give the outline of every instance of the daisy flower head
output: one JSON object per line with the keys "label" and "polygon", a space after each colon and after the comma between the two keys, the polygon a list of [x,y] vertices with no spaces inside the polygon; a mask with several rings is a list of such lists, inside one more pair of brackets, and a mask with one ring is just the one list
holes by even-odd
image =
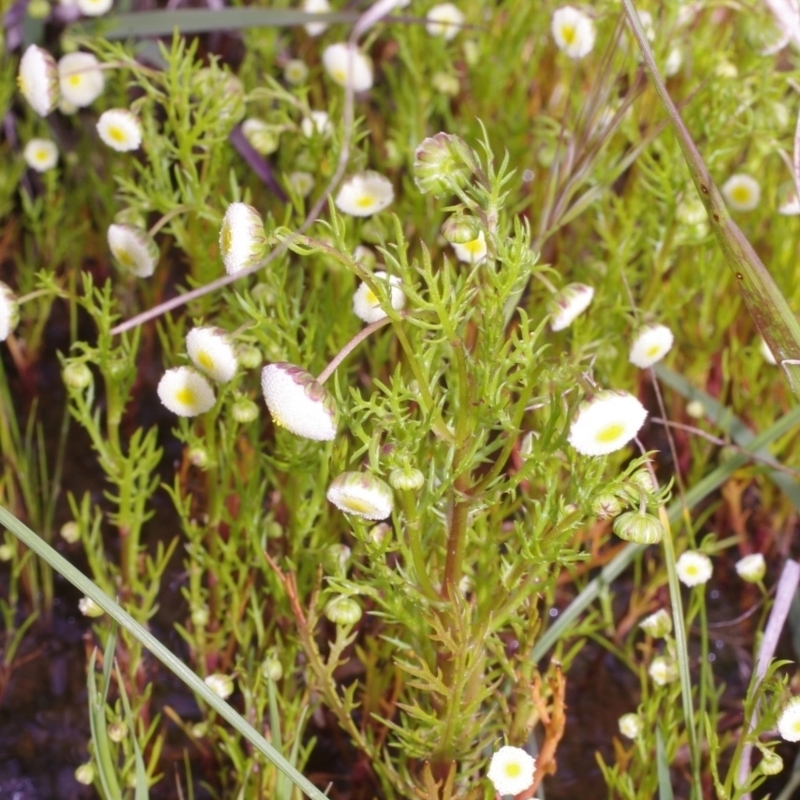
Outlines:
{"label": "daisy flower head", "polygon": [[333,81],[342,86],[351,86],[355,92],[361,92],[369,90],[373,84],[373,69],[371,60],[357,48],[346,43],[334,43],[325,48],[322,56],[323,66]]}
{"label": "daisy flower head", "polygon": [[483,260],[486,256],[488,251],[484,233],[481,229],[476,239],[463,243],[450,243],[459,261],[475,264]]}
{"label": "daisy flower head", "polygon": [[648,672],[653,681],[659,686],[664,686],[676,680],[679,676],[678,667],[676,661],[672,658],[668,656],[657,656],[651,663]]}
{"label": "daisy flower head", "polygon": [[213,389],[206,379],[198,372],[191,367],[182,366],[169,369],[165,372],[158,385],[157,390],[160,399],[167,409],[180,416],[191,417],[205,413],[212,408],[216,400]]}
{"label": "daisy flower head", "polygon": [[336,477],[329,486],[326,495],[328,500],[343,512],[352,514],[368,520],[383,520],[391,515],[393,507],[393,496],[391,488],[382,480],[368,473],[356,472],[344,472]]}
{"label": "daisy flower head", "polygon": [[338,412],[332,396],[312,375],[300,367],[284,362],[270,364],[263,368],[261,382],[265,401],[275,424],[299,436],[317,441],[327,441],[335,438],[338,425]]}
{"label": "daisy flower head", "polygon": [[59,100],[59,87],[57,67],[55,61],[47,51],[35,45],[30,45],[21,58],[17,80],[18,86],[23,96],[36,113],[43,117],[48,115],[56,106]]}
{"label": "daisy flower head", "polygon": [[[353,298],[353,311],[360,319],[367,323],[376,322],[388,316],[381,306],[378,296],[363,281],[357,289]],[[401,310],[405,305],[406,298],[401,286],[401,282],[398,276],[388,276],[385,271],[376,271],[373,277],[385,285],[391,306],[394,310]]]}
{"label": "daisy flower head", "polygon": [[746,582],[757,583],[763,579],[766,572],[766,565],[764,557],[761,553],[754,553],[746,556],[736,562],[735,569],[740,578]]}
{"label": "daisy flower head", "polygon": [[643,723],[641,717],[635,713],[626,713],[619,718],[618,723],[619,730],[622,735],[632,740],[638,738],[641,734],[643,730]]}
{"label": "daisy flower head", "polygon": [[6,340],[19,322],[19,306],[15,295],[12,291],[9,286],[0,281],[0,341]]}
{"label": "daisy flower head", "polygon": [[57,146],[53,141],[48,139],[34,138],[27,143],[23,151],[23,158],[28,166],[38,172],[43,173],[53,168],[57,164],[59,155]]}
{"label": "daisy flower head", "polygon": [[736,211],[749,211],[755,209],[759,204],[761,192],[759,183],[752,177],[746,174],[733,174],[723,185],[721,191],[724,198],[729,206]]}
{"label": "daisy flower head", "polygon": [[501,795],[515,795],[529,788],[534,782],[535,759],[531,755],[521,748],[505,745],[495,752],[492,756],[487,774],[497,793]]}
{"label": "daisy flower head", "polygon": [[112,0],[76,0],[76,4],[81,13],[87,16],[100,16],[106,14],[111,8],[113,3]]}
{"label": "daisy flower head", "polygon": [[312,173],[304,171],[296,171],[289,174],[286,179],[288,184],[292,191],[296,192],[299,197],[304,198],[308,197],[313,189],[315,184],[315,179]]}
{"label": "daisy flower head", "polygon": [[304,118],[301,123],[301,131],[306,138],[313,138],[314,136],[325,137],[329,136],[333,130],[333,126],[328,113],[321,110],[315,110],[310,112],[309,116]]}
{"label": "daisy flower head", "polygon": [[432,6],[426,16],[426,29],[429,34],[433,36],[441,36],[448,41],[452,40],[458,33],[466,18],[459,8],[452,3],[443,3]]}
{"label": "daisy flower head", "polygon": [[577,416],[571,424],[568,440],[574,449],[583,455],[596,456],[605,455],[620,449],[633,439],[642,427],[647,416],[647,412],[638,399],[625,391],[605,390],[580,405]]}
{"label": "daisy flower head", "polygon": [[704,584],[711,578],[713,570],[712,562],[710,558],[702,552],[689,550],[681,554],[676,563],[676,571],[679,579],[686,587],[693,587]]}
{"label": "daisy flower head", "polygon": [[103,142],[113,149],[119,152],[127,152],[136,150],[140,147],[142,140],[142,129],[137,116],[127,109],[118,109],[106,110],[100,117],[97,123],[97,131]]}
{"label": "daisy flower head", "polygon": [[777,725],[780,736],[785,740],[791,742],[796,742],[800,741],[800,697],[793,697],[783,708],[778,718]]}
{"label": "daisy flower head", "polygon": [[662,359],[670,350],[674,341],[674,336],[672,332],[667,326],[660,324],[650,324],[641,328],[637,333],[631,345],[629,353],[629,362],[641,369],[649,368]]}
{"label": "daisy flower head", "polygon": [[285,81],[291,85],[296,86],[305,83],[309,73],[308,67],[302,59],[295,59],[287,60],[284,66],[283,76]]}
{"label": "daisy flower head", "polygon": [[159,256],[158,247],[152,237],[144,229],[128,224],[113,224],[108,227],[107,239],[112,255],[119,266],[125,271],[129,272],[138,277],[148,277],[152,275],[158,262]]}
{"label": "daisy flower head", "polygon": [[[302,10],[309,14],[322,14],[330,12],[331,8],[328,0],[303,0]],[[309,36],[316,37],[322,34],[328,27],[328,22],[307,22],[304,27]]]}
{"label": "daisy flower head", "polygon": [[225,269],[228,274],[233,274],[256,265],[262,257],[266,246],[266,237],[263,222],[256,209],[246,203],[236,202],[229,205],[224,216],[219,238],[220,249]]}
{"label": "daisy flower head", "polygon": [[592,301],[594,294],[593,287],[578,283],[571,283],[566,286],[549,301],[548,312],[551,316],[550,325],[552,331],[560,331],[570,326],[574,320],[586,310]]}
{"label": "daisy flower head", "polygon": [[663,638],[672,631],[672,620],[670,615],[664,608],[659,610],[648,616],[639,623],[639,627],[643,629],[648,635],[654,638]]}
{"label": "daisy flower head", "polygon": [[103,73],[99,66],[99,61],[93,54],[85,52],[73,52],[65,55],[58,61],[58,73],[62,102],[66,101],[77,108],[88,106],[98,98],[103,91],[105,82]]}
{"label": "daisy flower head", "polygon": [[779,206],[778,211],[782,215],[791,216],[800,215],[800,200],[797,195],[796,191],[792,191],[786,199],[786,201]]}
{"label": "daisy flower head", "polygon": [[578,60],[584,57],[593,49],[596,35],[594,24],[589,16],[583,12],[571,6],[565,6],[556,10],[553,15],[551,25],[552,34],[558,48],[573,60]]}
{"label": "daisy flower head", "polygon": [[373,171],[368,171],[353,176],[341,185],[335,199],[335,205],[342,212],[351,216],[364,217],[370,216],[383,210],[389,206],[394,198],[394,191],[391,183],[385,176]]}
{"label": "daisy flower head", "polygon": [[238,365],[234,349],[227,335],[223,330],[213,327],[195,327],[189,331],[186,337],[186,346],[188,355],[195,366],[213,380],[222,383],[229,382],[235,375]]}

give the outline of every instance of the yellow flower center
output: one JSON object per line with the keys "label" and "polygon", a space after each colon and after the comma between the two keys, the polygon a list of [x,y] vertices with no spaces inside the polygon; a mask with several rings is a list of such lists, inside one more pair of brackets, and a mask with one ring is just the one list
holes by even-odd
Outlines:
{"label": "yellow flower center", "polygon": [[335,80],[341,84],[345,84],[347,76],[345,70],[340,68],[341,69],[336,69],[332,71],[332,76]]}
{"label": "yellow flower center", "polygon": [[657,356],[660,351],[660,345],[656,344],[652,344],[646,351],[646,355],[651,358]]}
{"label": "yellow flower center", "polygon": [[214,360],[206,351],[202,350],[197,354],[197,364],[207,371],[213,370],[214,366]]}
{"label": "yellow flower center", "polygon": [[613,423],[608,425],[599,431],[596,437],[596,440],[601,443],[609,443],[614,441],[622,435],[625,429],[623,423]]}
{"label": "yellow flower center", "polygon": [[374,205],[375,201],[374,197],[368,194],[364,194],[359,197],[356,201],[356,205],[360,208],[364,209],[369,208]]}
{"label": "yellow flower center", "polygon": [[120,144],[125,144],[128,138],[124,130],[118,126],[113,125],[109,127],[107,132],[109,137],[116,142]]}
{"label": "yellow flower center", "polygon": [[564,41],[568,46],[574,43],[576,39],[576,30],[575,26],[571,25],[564,25],[561,30],[561,34]]}
{"label": "yellow flower center", "polygon": [[377,297],[373,291],[368,289],[364,296],[366,301],[369,305],[378,306],[379,302]]}
{"label": "yellow flower center", "polygon": [[368,502],[368,501],[353,497],[347,497],[342,499],[341,504],[347,509],[356,513],[363,514],[372,513],[374,510],[374,505]]}
{"label": "yellow flower center", "polygon": [[226,220],[222,227],[220,237],[222,253],[225,254],[229,253],[232,247],[232,232],[230,223]]}
{"label": "yellow flower center", "polygon": [[731,197],[736,203],[745,204],[751,200],[751,196],[749,188],[743,185],[737,186],[731,191]]}
{"label": "yellow flower center", "polygon": [[482,243],[479,237],[464,244],[463,247],[470,253],[474,255],[479,253],[482,249]]}
{"label": "yellow flower center", "polygon": [[175,398],[177,402],[188,407],[193,406],[196,402],[195,394],[191,388],[186,387],[178,389],[175,394]]}
{"label": "yellow flower center", "polygon": [[80,85],[81,81],[81,75],[75,74],[68,77],[68,82],[72,87],[76,87]]}
{"label": "yellow flower center", "polygon": [[686,567],[686,571],[687,575],[693,577],[698,574],[698,568],[695,564],[691,564]]}
{"label": "yellow flower center", "polygon": [[510,762],[505,767],[505,772],[507,777],[514,778],[518,777],[521,773],[521,765],[517,762]]}
{"label": "yellow flower center", "polygon": [[124,267],[131,269],[136,266],[136,261],[132,253],[127,248],[120,248],[115,253],[118,260]]}

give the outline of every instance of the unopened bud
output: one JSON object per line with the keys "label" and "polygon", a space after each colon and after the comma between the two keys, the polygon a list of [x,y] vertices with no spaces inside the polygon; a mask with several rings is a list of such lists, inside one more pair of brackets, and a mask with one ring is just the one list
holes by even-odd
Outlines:
{"label": "unopened bud", "polygon": [[255,420],[258,416],[258,405],[248,398],[243,397],[236,400],[232,405],[231,412],[233,419],[240,424],[246,424]]}
{"label": "unopened bud", "polygon": [[358,602],[352,598],[344,596],[339,596],[330,601],[326,606],[324,612],[325,616],[332,622],[338,625],[353,625],[360,620],[362,614],[362,610]]}
{"label": "unopened bud", "polygon": [[396,490],[401,491],[418,491],[425,485],[425,476],[420,470],[406,466],[403,468],[396,468],[390,473],[389,480],[390,485]]}
{"label": "unopened bud", "polygon": [[474,217],[459,214],[450,217],[442,224],[441,233],[445,240],[452,244],[463,244],[473,241],[478,238],[481,232],[481,228],[478,222]]}
{"label": "unopened bud", "polygon": [[621,539],[641,544],[655,544],[661,541],[664,535],[664,527],[658,518],[640,511],[631,511],[622,514],[616,518],[613,524],[613,531]]}
{"label": "unopened bud", "polygon": [[128,735],[128,727],[123,721],[116,721],[109,724],[107,728],[107,733],[112,742],[118,743],[122,742]]}
{"label": "unopened bud", "polygon": [[591,507],[594,514],[601,520],[616,518],[622,511],[624,506],[620,499],[613,494],[609,493],[604,493],[597,496],[593,501]]}
{"label": "unopened bud", "polygon": [[416,183],[421,192],[439,196],[452,193],[454,187],[461,188],[469,182],[475,166],[475,157],[472,151],[463,140],[456,136],[441,132],[434,136],[424,139],[415,152],[414,173]]}
{"label": "unopened bud", "polygon": [[62,539],[66,542],[70,544],[76,543],[80,538],[81,533],[79,524],[73,520],[62,525],[59,533]]}
{"label": "unopened bud", "polygon": [[90,785],[94,782],[95,776],[95,769],[92,763],[88,762],[77,767],[74,773],[74,776],[77,782],[83,785]]}
{"label": "unopened bud", "polygon": [[75,391],[79,391],[84,389],[91,385],[93,381],[92,373],[87,364],[83,362],[74,361],[67,364],[62,372],[62,376],[65,386],[69,389]]}

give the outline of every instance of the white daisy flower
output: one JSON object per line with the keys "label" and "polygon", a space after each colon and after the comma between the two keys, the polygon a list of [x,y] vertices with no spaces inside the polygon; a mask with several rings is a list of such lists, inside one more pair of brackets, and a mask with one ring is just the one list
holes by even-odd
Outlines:
{"label": "white daisy flower", "polygon": [[670,350],[674,341],[674,335],[669,328],[661,324],[651,324],[643,327],[638,331],[631,345],[629,353],[629,362],[642,369],[649,368],[662,359]]}
{"label": "white daisy flower", "polygon": [[195,327],[189,331],[186,337],[186,346],[188,355],[196,367],[213,380],[222,383],[229,382],[235,375],[238,365],[234,348],[231,344],[225,331],[214,327]]}
{"label": "white daisy flower", "polygon": [[233,679],[228,675],[221,673],[213,673],[205,678],[204,682],[209,689],[216,695],[222,699],[225,700],[232,695],[235,687]]}
{"label": "white daisy flower", "polygon": [[565,6],[555,11],[552,18],[551,29],[557,47],[573,60],[578,60],[584,57],[593,49],[596,34],[594,24],[590,18],[583,12],[571,6]]}
{"label": "white daisy flower", "polygon": [[[387,316],[380,303],[379,299],[366,283],[362,282],[354,293],[353,302],[353,311],[360,319],[367,323],[377,322]],[[391,307],[396,310],[404,309],[406,297],[401,287],[401,282],[398,276],[389,277],[385,271],[376,271],[373,277],[385,285],[388,277],[388,290]]]}
{"label": "white daisy flower", "polygon": [[43,173],[55,167],[58,161],[59,154],[57,146],[53,141],[48,139],[34,138],[27,143],[23,151],[23,157],[28,166],[38,172]]}
{"label": "white daisy flower", "polygon": [[713,570],[712,560],[705,554],[698,551],[685,551],[678,559],[676,563],[676,571],[679,579],[686,587],[692,587],[704,584],[711,578]]}
{"label": "white daisy flower", "polygon": [[619,718],[618,723],[619,730],[622,735],[632,740],[637,738],[641,735],[643,728],[643,723],[641,717],[635,713],[626,713]]}
{"label": "white daisy flower", "polygon": [[771,365],[777,365],[777,361],[769,346],[763,336],[760,339],[760,351],[762,356],[767,363]]}
{"label": "white daisy flower", "polygon": [[21,58],[17,80],[20,91],[26,100],[37,114],[43,117],[48,115],[56,106],[59,100],[59,88],[57,66],[51,55],[43,49],[35,45],[30,45]]}
{"label": "white daisy flower", "polygon": [[451,3],[444,3],[433,6],[428,12],[426,16],[426,29],[429,34],[433,36],[442,36],[448,41],[453,39],[459,32],[464,22],[465,17],[458,7]]}
{"label": "white daisy flower", "polygon": [[605,390],[600,392],[590,400],[581,403],[577,416],[571,424],[568,440],[574,449],[583,455],[596,456],[605,455],[620,449],[633,439],[642,427],[647,416],[647,412],[637,398],[624,391]]}
{"label": "white daisy flower", "polygon": [[286,177],[289,185],[300,197],[305,198],[310,194],[314,187],[315,183],[314,177],[311,173],[303,171],[296,171],[291,173]]}
{"label": "white daisy flower", "polygon": [[103,142],[113,149],[119,152],[134,151],[140,147],[142,140],[142,129],[138,119],[129,109],[111,109],[102,114],[97,123],[97,131]]}
{"label": "white daisy flower", "polygon": [[477,238],[464,243],[450,243],[459,261],[467,263],[477,264],[485,258],[488,252],[484,232],[480,231]]}
{"label": "white daisy flower", "polygon": [[305,62],[301,59],[290,59],[285,64],[283,74],[285,81],[291,85],[295,86],[303,84],[308,77],[309,71]]}
{"label": "white daisy flower", "polygon": [[83,596],[78,602],[79,611],[85,616],[92,618],[96,618],[101,616],[105,613],[101,607],[91,598],[87,596]]}
{"label": "white daisy flower", "polygon": [[248,118],[243,121],[241,126],[243,135],[251,146],[261,155],[269,155],[277,151],[280,141],[279,131],[273,126],[260,119],[254,118]]}
{"label": "white daisy flower", "polygon": [[12,291],[9,286],[0,281],[0,341],[6,340],[16,327],[19,322],[19,306],[15,295]]}
{"label": "white daisy flower", "polygon": [[206,379],[197,371],[189,367],[181,366],[167,370],[158,384],[157,391],[160,399],[167,409],[180,416],[191,417],[205,413],[212,408],[216,400],[213,389]]}
{"label": "white daisy flower", "polygon": [[723,197],[731,208],[737,211],[751,211],[759,205],[761,191],[759,183],[749,175],[743,174],[735,174],[724,183],[721,190]]}
{"label": "white daisy flower", "polygon": [[783,708],[778,718],[777,725],[780,736],[785,740],[791,742],[795,742],[800,741],[800,697],[793,697]]}
{"label": "white daisy flower", "polygon": [[229,205],[224,217],[219,238],[220,249],[227,274],[233,274],[256,265],[262,257],[266,246],[266,238],[263,222],[257,210],[246,203],[236,202]]}
{"label": "white daisy flower", "polygon": [[111,8],[113,3],[112,0],[76,0],[76,3],[81,13],[87,16],[100,16],[106,14]]}
{"label": "white daisy flower", "polygon": [[557,294],[553,296],[548,304],[548,312],[551,316],[550,325],[552,331],[560,331],[570,326],[575,319],[587,309],[593,299],[594,293],[593,287],[578,283],[571,283],[566,286]]}
{"label": "white daisy flower", "polygon": [[152,275],[158,262],[159,256],[158,247],[152,237],[144,230],[136,226],[127,224],[113,224],[108,227],[107,237],[108,245],[115,260],[122,269],[138,277],[148,277]]}
{"label": "white daisy flower", "polygon": [[759,582],[763,579],[766,572],[766,565],[764,557],[761,553],[754,553],[746,556],[736,562],[735,567],[736,571],[740,578],[746,582],[755,583]]}
{"label": "white daisy flower", "polygon": [[327,491],[327,499],[343,512],[354,514],[365,519],[374,520],[383,520],[391,515],[393,507],[393,496],[391,488],[382,480],[368,473],[352,472],[346,472],[337,476],[330,484]]}
{"label": "white daisy flower", "polygon": [[648,672],[650,676],[658,686],[664,686],[676,680],[679,676],[678,668],[677,664],[673,658],[666,656],[657,656],[651,663]]}
{"label": "white daisy flower", "polygon": [[515,795],[528,789],[534,782],[535,759],[531,755],[521,748],[506,745],[502,747],[493,754],[490,763],[487,776],[492,783],[497,793],[501,795]]}
{"label": "white daisy flower", "polygon": [[292,364],[282,362],[267,365],[262,371],[262,388],[265,401],[275,424],[299,436],[318,441],[332,440],[336,436],[338,424],[338,415],[334,400],[330,393],[306,371]]}
{"label": "white daisy flower", "polygon": [[99,61],[93,54],[85,52],[73,52],[65,55],[58,61],[58,71],[62,102],[66,101],[76,108],[88,106],[98,98],[103,91],[105,82],[103,72],[99,67]]}
{"label": "white daisy flower", "polygon": [[787,197],[786,201],[779,206],[778,210],[780,214],[790,216],[800,215],[800,201],[795,191],[792,191],[790,195]]}
{"label": "white daisy flower", "polygon": [[336,43],[325,48],[322,57],[323,64],[327,72],[336,83],[342,86],[351,85],[355,92],[362,92],[371,88],[373,84],[373,72],[371,60],[357,48],[346,43]]}
{"label": "white daisy flower", "polygon": [[381,211],[389,206],[394,198],[394,191],[391,183],[385,176],[373,171],[367,171],[351,177],[341,185],[335,199],[335,205],[342,212],[353,216],[362,217],[370,216]]}
{"label": "white daisy flower", "polygon": [[[303,0],[302,10],[310,14],[322,14],[330,12],[331,8],[328,0]],[[321,35],[328,27],[328,22],[310,22],[303,25],[309,36],[315,37]]]}
{"label": "white daisy flower", "polygon": [[659,610],[648,616],[639,623],[639,627],[643,629],[648,635],[654,638],[663,638],[672,631],[672,620],[670,615],[664,608]]}
{"label": "white daisy flower", "polygon": [[310,138],[315,136],[326,137],[332,133],[333,127],[329,115],[326,111],[319,110],[315,110],[310,112],[309,116],[304,118],[301,123],[301,131],[305,137]]}

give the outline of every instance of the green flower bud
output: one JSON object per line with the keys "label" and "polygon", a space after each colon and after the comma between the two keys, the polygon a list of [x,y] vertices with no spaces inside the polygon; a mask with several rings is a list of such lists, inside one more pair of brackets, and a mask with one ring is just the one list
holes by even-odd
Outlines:
{"label": "green flower bud", "polygon": [[401,491],[418,491],[425,485],[425,476],[420,470],[406,466],[403,468],[396,468],[390,473],[389,480],[390,485],[396,490]]}
{"label": "green flower bud", "polygon": [[200,469],[205,469],[209,463],[209,458],[207,450],[201,446],[195,446],[190,449],[188,455],[189,460],[192,465]]}
{"label": "green flower bud", "polygon": [[233,679],[228,675],[221,673],[215,673],[205,677],[204,682],[211,691],[222,699],[225,700],[231,696],[235,687]]}
{"label": "green flower bud", "polygon": [[283,675],[283,666],[275,653],[271,653],[261,664],[261,673],[264,678],[275,682],[279,681]]}
{"label": "green flower bud", "polygon": [[31,0],[27,8],[27,13],[32,19],[43,20],[49,16],[51,9],[51,7],[47,0]]}
{"label": "green flower bud", "polygon": [[443,224],[441,230],[442,235],[446,241],[452,244],[463,244],[474,241],[480,236],[481,230],[479,223],[475,218],[460,214],[449,217]]}
{"label": "green flower bud", "polygon": [[81,533],[80,527],[77,522],[71,521],[64,524],[61,528],[59,533],[62,539],[66,542],[70,544],[76,543],[80,539]]}
{"label": "green flower bud", "polygon": [[262,354],[258,348],[250,345],[240,345],[237,350],[237,355],[240,365],[245,369],[253,369],[258,367],[262,364],[263,360]]}
{"label": "green flower bud", "polygon": [[476,160],[472,151],[463,140],[456,136],[441,132],[434,136],[424,139],[415,152],[414,173],[416,183],[421,192],[437,196],[452,194],[454,187],[463,187],[468,183],[475,168]]}
{"label": "green flower bud", "polygon": [[338,625],[353,625],[359,621],[363,612],[358,602],[352,598],[344,596],[338,596],[329,602],[324,609],[324,613],[328,620]]}
{"label": "green flower bud", "polygon": [[348,562],[351,556],[351,549],[343,544],[332,544],[324,551],[322,561],[325,574],[343,578],[346,575]]}
{"label": "green flower bud", "polygon": [[456,96],[459,92],[460,88],[460,84],[457,76],[444,72],[437,72],[432,76],[431,81],[432,87],[442,94],[452,97]]}
{"label": "green flower bud", "polygon": [[90,785],[94,782],[95,776],[95,769],[92,763],[88,762],[79,766],[74,773],[75,778],[77,782],[83,785]]}
{"label": "green flower bud", "polygon": [[110,722],[107,728],[107,733],[112,742],[118,743],[122,742],[128,735],[128,727],[124,722],[120,721]]}
{"label": "green flower bud", "polygon": [[630,476],[630,484],[645,494],[653,494],[656,490],[656,486],[648,469],[642,469],[637,471]]}
{"label": "green flower bud", "polygon": [[231,409],[231,413],[234,420],[241,424],[246,424],[255,420],[258,416],[258,406],[251,400],[245,397],[241,397],[234,402]]}
{"label": "green flower bud", "polygon": [[0,545],[0,562],[6,562],[10,561],[13,557],[14,551],[12,546],[6,543]]}
{"label": "green flower bud", "polygon": [[778,754],[771,750],[765,748],[761,750],[762,754],[762,759],[758,766],[760,767],[762,774],[771,776],[778,774],[784,770],[784,763],[782,758]]}
{"label": "green flower bud", "polygon": [[663,525],[658,518],[640,511],[631,511],[622,514],[616,518],[613,524],[614,533],[621,539],[641,544],[655,544],[661,541],[665,533]]}
{"label": "green flower bud", "polygon": [[642,620],[639,625],[648,635],[654,638],[663,638],[672,632],[672,620],[668,612],[663,609],[661,609]]}
{"label": "green flower bud", "polygon": [[208,624],[210,617],[209,609],[205,606],[197,606],[192,609],[190,618],[192,623],[195,628],[203,628]]}
{"label": "green flower bud", "polygon": [[591,505],[592,511],[599,519],[610,519],[618,516],[622,511],[624,507],[623,503],[614,494],[608,493],[602,493],[593,500]]}
{"label": "green flower bud", "polygon": [[81,361],[72,361],[65,366],[62,372],[62,378],[67,389],[74,391],[80,391],[90,386],[93,381],[93,376],[91,371],[87,364]]}

